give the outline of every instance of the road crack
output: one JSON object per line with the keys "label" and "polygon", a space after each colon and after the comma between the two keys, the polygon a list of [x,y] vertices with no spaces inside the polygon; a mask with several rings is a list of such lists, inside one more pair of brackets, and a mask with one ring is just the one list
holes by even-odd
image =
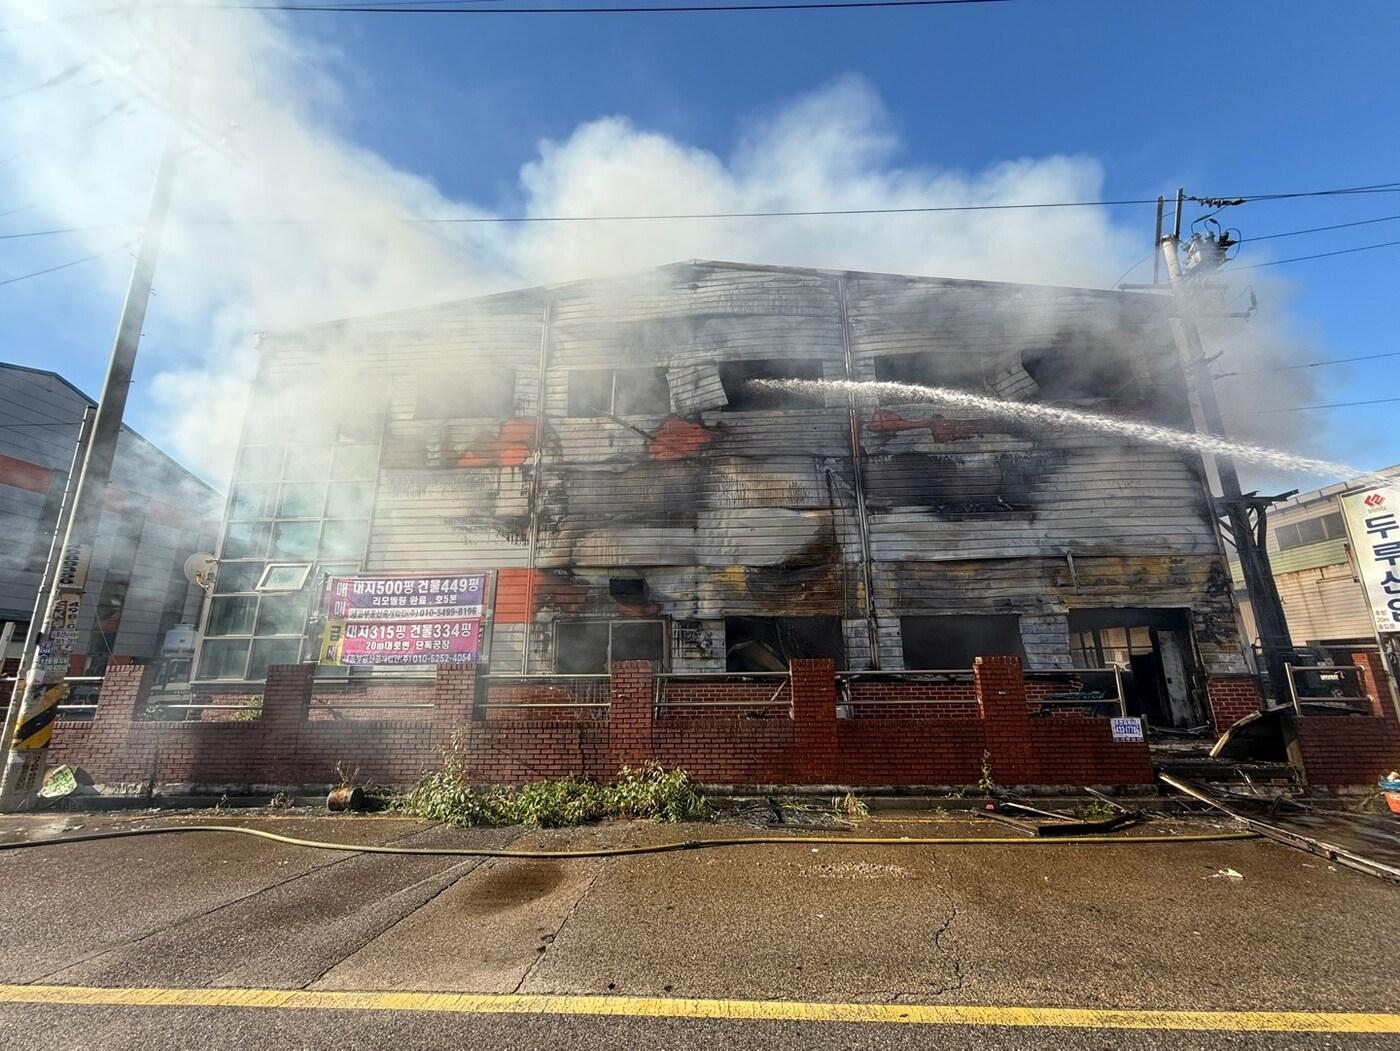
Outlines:
{"label": "road crack", "polygon": [[570,906],[553,932],[540,936],[543,946],[522,974],[513,991],[518,994],[548,954],[550,948],[555,945],[581,903],[591,892],[595,884],[608,865],[608,859],[603,859],[579,895]]}

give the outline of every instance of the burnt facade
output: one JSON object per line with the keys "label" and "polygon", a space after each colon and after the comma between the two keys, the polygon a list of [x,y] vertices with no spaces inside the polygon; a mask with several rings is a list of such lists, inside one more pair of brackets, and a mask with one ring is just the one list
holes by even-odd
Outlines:
{"label": "burnt facade", "polygon": [[[486,658],[493,671],[594,671],[614,660],[648,657],[675,671],[753,670],[781,666],[792,657],[833,656],[848,669],[966,667],[972,655],[1019,654],[1033,670],[1127,662],[1141,683],[1140,707],[1152,720],[1188,724],[1204,711],[1203,675],[1243,670],[1229,584],[1197,457],[1100,435],[1026,425],[918,400],[799,396],[750,385],[761,378],[882,380],[959,387],[1014,401],[1040,401],[1187,427],[1187,399],[1160,302],[1134,294],[693,261],[627,277],[524,290],[409,312],[354,319],[265,338],[221,543],[219,578],[202,627],[200,679],[259,679],[267,666],[311,655],[304,633],[323,574],[496,571],[496,596]],[[269,564],[310,567],[301,590],[259,590]]]}

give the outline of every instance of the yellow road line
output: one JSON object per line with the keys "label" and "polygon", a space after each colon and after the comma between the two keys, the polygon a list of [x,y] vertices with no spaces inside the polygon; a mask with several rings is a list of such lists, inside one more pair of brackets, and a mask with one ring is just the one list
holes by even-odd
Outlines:
{"label": "yellow road line", "polygon": [[116,988],[51,985],[0,985],[0,1003],[56,1005],[425,1012],[492,1014],[611,1016],[746,1021],[781,1021],[935,1025],[1320,1033],[1400,1034],[1400,1013],[1265,1011],[1118,1010],[1016,1006],[877,1004],[601,996],[476,994],[195,988]]}

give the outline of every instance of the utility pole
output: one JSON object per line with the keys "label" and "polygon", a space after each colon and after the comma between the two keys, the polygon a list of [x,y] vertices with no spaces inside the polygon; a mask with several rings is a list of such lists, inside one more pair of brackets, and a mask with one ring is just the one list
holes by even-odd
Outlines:
{"label": "utility pole", "polygon": [[16,681],[11,693],[0,737],[7,750],[12,737],[24,691],[24,670],[30,663],[33,649],[37,645],[41,620],[48,607],[49,596],[59,563],[58,557],[71,515],[74,493],[89,442],[95,407],[88,405],[83,414],[46,561],[20,657]]}
{"label": "utility pole", "polygon": [[[1233,459],[1221,453],[1213,456],[1221,490],[1216,509],[1236,550],[1258,632],[1264,665],[1275,700],[1282,702],[1286,691],[1284,664],[1291,658],[1292,642],[1266,548],[1266,512],[1273,499],[1243,494]],[[1196,430],[1216,437],[1227,438],[1199,332],[1194,304],[1182,270],[1180,257],[1182,212],[1185,200],[1184,190],[1178,189],[1172,234],[1161,233],[1162,209],[1158,208],[1159,246],[1173,292],[1176,309],[1171,324],[1188,383],[1200,412]]]}
{"label": "utility pole", "polygon": [[31,645],[19,674],[23,690],[12,730],[6,734],[4,770],[0,780],[0,813],[29,807],[38,792],[57,708],[67,692],[64,682],[76,637],[87,566],[97,534],[117,446],[169,204],[179,146],[181,121],[172,122],[156,176],[146,221],[105,380],[91,427],[91,437],[72,496],[70,517],[62,539],[53,584]]}

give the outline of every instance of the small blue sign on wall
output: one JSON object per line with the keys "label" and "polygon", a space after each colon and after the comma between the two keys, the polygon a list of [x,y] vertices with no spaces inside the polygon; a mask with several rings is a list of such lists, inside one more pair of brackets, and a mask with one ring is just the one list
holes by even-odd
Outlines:
{"label": "small blue sign on wall", "polygon": [[1141,742],[1145,740],[1142,718],[1135,717],[1113,717],[1111,721],[1112,736],[1115,741],[1132,742]]}

